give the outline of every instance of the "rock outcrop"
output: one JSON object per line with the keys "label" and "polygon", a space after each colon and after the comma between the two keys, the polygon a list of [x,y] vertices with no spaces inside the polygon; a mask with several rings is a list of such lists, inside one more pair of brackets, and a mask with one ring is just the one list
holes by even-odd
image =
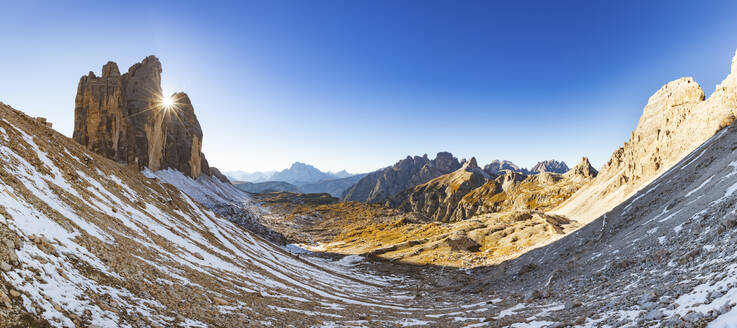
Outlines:
{"label": "rock outcrop", "polygon": [[230,180],[223,174],[222,174],[220,170],[215,167],[210,167],[210,175],[214,177],[223,182],[230,183]]}
{"label": "rock outcrop", "polygon": [[691,78],[682,78],[668,83],[655,93],[649,100],[637,125],[628,142],[614,152],[593,182],[580,190],[555,212],[565,215],[585,223],[599,217],[655,179],[693,151],[718,131],[732,122],[737,114],[737,53],[732,62],[732,71],[708,99],[704,99],[704,90]]}
{"label": "rock outcrop", "polygon": [[470,160],[464,163],[463,167],[451,173],[440,176],[425,183],[406,190],[396,195],[387,201],[387,205],[401,210],[414,212],[421,216],[433,221],[449,222],[454,221],[453,213],[458,203],[464,195],[484,184],[491,177],[479,168],[475,158],[471,158]]}
{"label": "rock outcrop", "polygon": [[573,168],[564,173],[563,176],[569,179],[574,180],[580,180],[593,179],[598,175],[598,171],[591,165],[587,157],[582,157],[581,161]]}
{"label": "rock outcrop", "polygon": [[545,172],[558,173],[563,174],[561,173],[566,173],[569,169],[565,162],[561,161],[553,160],[548,160],[539,162],[529,170],[533,174]]}
{"label": "rock outcrop", "polygon": [[127,73],[121,75],[116,63],[109,62],[103,66],[101,77],[97,76],[92,72],[80,78],[75,103],[75,123],[73,138],[88,149],[121,163],[137,164],[139,168],[149,168],[154,171],[169,168],[178,170],[191,177],[196,178],[202,174],[211,175],[210,169],[204,156],[201,152],[202,132],[189,97],[183,93],[177,93],[171,96],[174,105],[164,104],[164,97],[161,87],[161,64],[155,56],[148,56],[143,61],[130,67]]}
{"label": "rock outcrop", "polygon": [[398,162],[393,166],[389,167],[370,173],[359,181],[345,192],[342,198],[345,201],[356,201],[376,203],[381,203],[398,193],[407,189],[426,182],[439,176],[455,171],[461,167],[460,162],[451,153],[445,152],[439,152],[434,160],[430,160],[427,155],[411,157],[410,156]]}

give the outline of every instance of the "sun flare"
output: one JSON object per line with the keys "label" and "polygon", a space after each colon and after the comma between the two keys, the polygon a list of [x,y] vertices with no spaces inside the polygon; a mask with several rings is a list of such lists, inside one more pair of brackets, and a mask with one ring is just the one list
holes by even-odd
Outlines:
{"label": "sun flare", "polygon": [[162,105],[163,109],[168,110],[170,110],[174,108],[175,106],[175,102],[172,96],[164,96],[162,99]]}

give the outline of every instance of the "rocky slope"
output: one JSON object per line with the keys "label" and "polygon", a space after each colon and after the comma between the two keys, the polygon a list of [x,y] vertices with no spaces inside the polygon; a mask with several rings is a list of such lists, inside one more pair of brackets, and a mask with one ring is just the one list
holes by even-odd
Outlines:
{"label": "rocky slope", "polygon": [[527,210],[546,211],[555,207],[566,200],[583,186],[590,182],[597,175],[597,171],[592,167],[588,159],[584,157],[574,168],[563,174],[545,172],[524,177],[515,172],[510,172],[486,183],[482,186],[466,194],[459,202],[453,217],[460,219],[468,218],[478,214],[503,212],[518,210]]}
{"label": "rocky slope", "polygon": [[374,217],[372,221],[360,221],[347,225],[343,224],[345,231],[328,242],[321,241],[320,245],[310,248],[342,254],[365,254],[407,263],[471,267],[496,264],[520,255],[527,251],[558,239],[580,227],[578,223],[561,216],[545,214],[546,210],[554,208],[595,177],[597,173],[585,156],[577,166],[563,174],[545,172],[528,176],[509,170],[499,171],[503,174],[495,177],[483,174],[472,159],[459,170],[439,177],[398,194],[388,201],[387,205],[403,210],[405,214],[392,217]]}
{"label": "rocky slope", "polygon": [[73,139],[92,151],[119,162],[135,164],[141,169],[145,167],[154,170],[173,168],[195,179],[202,174],[212,175],[208,163],[201,152],[202,131],[189,98],[185,93],[177,93],[171,96],[174,104],[170,107],[165,103],[161,88],[162,65],[156,57],[150,56],[130,67],[127,72],[121,75],[116,63],[109,62],[103,66],[101,77],[97,76],[92,72],[80,78],[75,103],[75,113]]}
{"label": "rocky slope", "polygon": [[[737,124],[732,124],[695,149],[627,200],[574,233],[546,246],[533,250],[502,266],[478,269],[475,273],[484,278],[488,289],[514,281],[513,292],[530,304],[549,304],[555,300],[565,299],[565,304],[555,312],[556,322],[594,327],[733,327],[737,319],[737,242],[737,191]],[[535,314],[518,305],[500,326],[528,318]]]}
{"label": "rocky slope", "polygon": [[[124,166],[93,152],[35,120],[0,103],[0,181],[0,304],[0,317],[6,326],[101,327],[244,326],[310,326],[403,325],[420,323],[453,327],[469,321],[478,322],[500,310],[480,296],[455,294],[452,290],[470,281],[465,273],[431,268],[404,268],[385,263],[356,264],[357,257],[319,258],[303,252],[298,257],[259,237],[204,207],[230,200],[248,201],[248,196],[215,178],[201,176],[195,180],[171,169],[143,175],[136,167]],[[442,316],[451,313],[469,318],[460,322]]]}
{"label": "rocky slope", "polygon": [[548,160],[539,162],[529,170],[533,174],[546,172],[557,173],[561,174],[566,173],[569,169],[565,162],[561,161],[552,160]]}
{"label": "rocky slope", "polygon": [[387,205],[396,208],[409,212],[414,212],[421,216],[433,221],[450,222],[465,218],[458,218],[453,215],[458,203],[464,195],[484,184],[491,176],[479,168],[475,158],[471,158],[469,161],[465,162],[461,168],[453,172],[440,176],[425,183],[406,190],[394,196],[387,201]]}
{"label": "rocky slope", "polygon": [[581,189],[555,212],[585,222],[592,221],[629,197],[659,176],[713,135],[719,129],[730,124],[734,120],[737,109],[737,53],[732,61],[731,72],[708,99],[704,99],[704,93],[700,86],[690,78],[682,78],[668,83],[655,93],[649,100],[643,111],[643,115],[628,142],[614,152],[610,160],[605,164],[597,178],[589,185]]}
{"label": "rocky slope", "polygon": [[342,198],[345,201],[355,201],[375,203],[384,202],[390,197],[406,189],[426,182],[441,175],[452,172],[460,168],[461,164],[451,153],[445,152],[439,152],[434,160],[430,160],[425,154],[422,158],[418,156],[412,157],[409,156],[392,166],[376,171],[370,173],[353,186],[346,191]]}

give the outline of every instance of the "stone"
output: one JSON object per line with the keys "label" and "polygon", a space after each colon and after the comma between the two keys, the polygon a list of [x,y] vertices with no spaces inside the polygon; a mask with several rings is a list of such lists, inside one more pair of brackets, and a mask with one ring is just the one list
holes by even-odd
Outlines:
{"label": "stone", "polygon": [[437,154],[435,159],[431,160],[425,155],[421,157],[417,156],[412,157],[408,156],[404,159],[389,167],[369,173],[354,185],[344,192],[342,199],[345,201],[355,201],[375,203],[382,203],[391,197],[407,189],[427,182],[442,175],[453,172],[461,167],[461,163],[451,153],[445,152],[441,152]]}
{"label": "stone", "polygon": [[7,272],[11,270],[12,270],[12,266],[7,263],[8,262],[3,261],[1,262],[0,263],[0,270],[5,271],[3,272]]}
{"label": "stone", "polygon": [[222,298],[218,297],[213,297],[212,300],[213,304],[220,306],[225,306],[230,304],[228,301]]}
{"label": "stone", "polygon": [[389,199],[386,204],[394,208],[414,212],[432,221],[451,222],[467,219],[463,212],[456,212],[457,205],[466,194],[486,183],[490,176],[479,168],[475,158],[471,158],[460,168],[454,172],[442,175],[427,182],[406,190]]}
{"label": "stone", "polygon": [[214,177],[223,182],[230,183],[230,180],[223,174],[222,174],[220,170],[215,167],[210,166],[210,175]]}
{"label": "stone", "polygon": [[102,75],[98,77],[92,72],[80,78],[75,103],[75,124],[73,134],[73,139],[90,150],[121,163],[138,165],[139,169],[148,168],[155,171],[170,168],[177,170],[192,178],[212,174],[201,151],[202,141],[202,132],[189,97],[183,93],[176,93],[170,96],[174,105],[168,108],[164,103],[164,96],[161,89],[162,65],[155,56],[148,56],[143,61],[130,67],[126,73],[121,75],[116,63],[110,61],[102,67]]}

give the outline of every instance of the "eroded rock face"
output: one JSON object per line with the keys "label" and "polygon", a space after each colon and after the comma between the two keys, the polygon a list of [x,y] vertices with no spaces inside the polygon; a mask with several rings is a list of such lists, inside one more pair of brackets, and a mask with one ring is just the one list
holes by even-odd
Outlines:
{"label": "eroded rock face", "polygon": [[481,186],[491,177],[477,166],[476,158],[472,158],[459,169],[451,173],[440,176],[425,183],[406,190],[396,195],[387,201],[387,205],[406,211],[412,211],[430,220],[448,222],[456,221],[453,214],[458,203],[464,195]]}
{"label": "eroded rock face", "polygon": [[406,189],[426,182],[439,176],[455,171],[461,167],[460,161],[447,152],[439,152],[434,160],[430,160],[425,154],[422,158],[418,156],[410,157],[410,156],[398,162],[393,166],[389,167],[370,173],[346,191],[343,196],[343,200],[348,201],[358,201],[376,203],[383,202],[392,196]]}
{"label": "eroded rock face", "polygon": [[93,151],[119,162],[137,164],[141,169],[145,167],[155,170],[170,168],[178,170],[193,178],[197,178],[202,174],[211,175],[210,169],[204,156],[201,152],[202,132],[189,97],[183,93],[173,94],[174,106],[170,109],[162,104],[163,96],[161,88],[161,64],[155,56],[148,56],[143,61],[130,67],[127,73],[121,75],[116,63],[110,61],[102,67],[102,75],[98,77],[92,72],[80,78],[75,103],[75,125],[73,135],[74,140]]}
{"label": "eroded rock face", "polygon": [[666,171],[712,136],[719,130],[733,122],[737,113],[737,54],[732,61],[732,71],[709,98],[705,100],[704,90],[691,78],[682,78],[668,83],[650,97],[637,126],[628,142],[614,152],[597,177],[591,184],[583,188],[561,207],[556,212],[584,222],[593,220],[623,201]]}

